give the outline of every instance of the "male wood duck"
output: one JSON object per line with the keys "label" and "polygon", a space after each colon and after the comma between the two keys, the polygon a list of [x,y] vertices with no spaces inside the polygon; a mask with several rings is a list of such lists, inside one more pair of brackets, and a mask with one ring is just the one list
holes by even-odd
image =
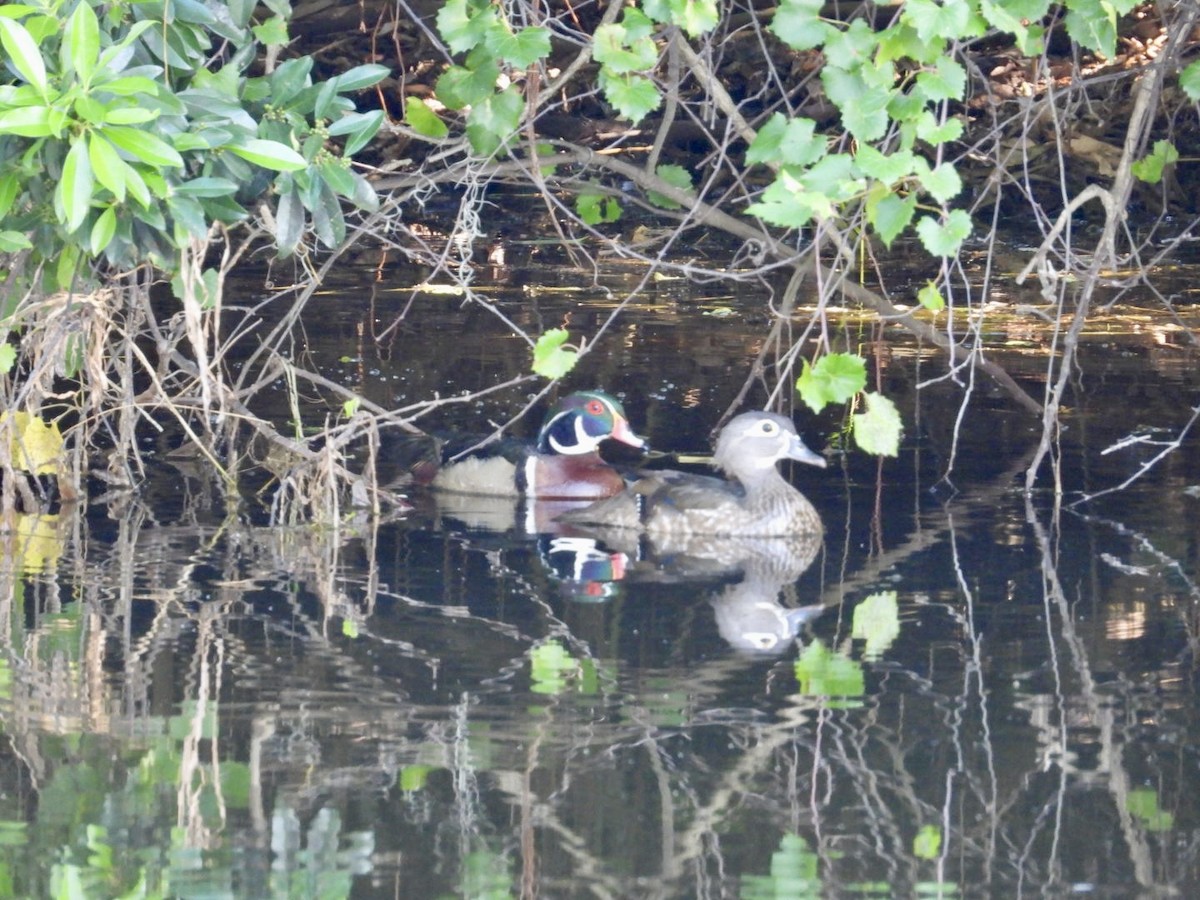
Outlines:
{"label": "male wood duck", "polygon": [[430,483],[437,490],[471,494],[513,497],[523,495],[539,499],[586,500],[611,497],[625,489],[625,479],[599,456],[598,446],[609,438],[639,449],[646,448],[646,441],[632,431],[621,402],[601,391],[580,391],[563,398],[549,412],[534,446],[502,446],[488,455],[473,455],[441,467]]}
{"label": "male wood duck", "polygon": [[727,480],[675,471],[648,471],[621,494],[560,515],[559,521],[572,524],[641,530],[651,537],[679,535],[722,535],[734,537],[773,537],[802,534],[819,535],[824,531],[820,516],[810,502],[781,476],[775,463],[786,458],[822,467],[827,462],[803,443],[789,418],[774,413],[762,411],[741,414],[731,420],[719,434],[713,457],[714,464],[733,480]]}

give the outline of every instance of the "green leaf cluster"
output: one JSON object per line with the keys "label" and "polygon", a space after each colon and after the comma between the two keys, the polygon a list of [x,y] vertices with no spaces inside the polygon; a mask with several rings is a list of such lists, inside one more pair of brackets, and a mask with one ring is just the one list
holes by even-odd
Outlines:
{"label": "green leaf cluster", "polygon": [[[550,53],[550,31],[542,26],[514,27],[502,14],[501,8],[483,0],[449,0],[437,14],[437,27],[452,52],[468,54],[463,63],[452,65],[439,77],[435,89],[439,100],[450,110],[467,110],[466,134],[473,150],[478,156],[489,157],[504,149],[517,133],[525,107],[524,98],[514,86],[496,87],[503,69],[526,69]],[[440,137],[445,134],[444,125],[410,103],[406,111],[413,128],[425,136]]]}
{"label": "green leaf cluster", "polygon": [[566,329],[556,328],[548,330],[540,336],[534,347],[532,369],[534,373],[553,379],[559,378],[571,371],[578,360],[578,350],[565,345],[570,336]]}
{"label": "green leaf cluster", "polygon": [[902,420],[893,402],[881,394],[865,390],[867,380],[865,359],[857,354],[845,353],[828,353],[812,364],[804,360],[802,372],[796,383],[796,388],[803,402],[814,412],[819,412],[829,403],[840,404],[859,398],[866,411],[852,416],[850,430],[856,444],[867,453],[896,457],[903,430]]}
{"label": "green leaf cluster", "polygon": [[[313,83],[310,58],[290,59],[268,74],[250,75],[264,39],[276,44],[286,39],[286,24],[277,17],[252,27],[253,4],[145,3],[113,7],[98,0],[82,0],[74,5],[0,7],[0,41],[8,64],[0,72],[0,250],[30,249],[34,262],[48,262],[47,289],[66,287],[81,269],[99,259],[120,270],[148,263],[169,273],[175,270],[181,248],[216,224],[241,222],[265,199],[276,195],[275,238],[282,253],[294,251],[310,227],[322,243],[334,247],[345,235],[342,200],[368,210],[377,204],[374,190],[347,163],[374,135],[382,122],[382,112],[358,113],[350,95],[377,82],[388,73],[384,66],[362,66],[323,83]],[[331,138],[344,142],[340,152]]]}

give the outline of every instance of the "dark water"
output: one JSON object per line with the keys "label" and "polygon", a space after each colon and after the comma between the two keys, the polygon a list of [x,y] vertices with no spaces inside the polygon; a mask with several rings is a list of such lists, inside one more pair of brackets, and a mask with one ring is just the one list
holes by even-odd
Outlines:
{"label": "dark water", "polygon": [[[6,651],[0,663],[0,718],[6,738],[0,775],[0,897],[636,897],[1191,896],[1200,880],[1200,703],[1196,695],[1198,459],[1193,439],[1126,490],[1071,509],[1045,490],[1027,499],[1020,489],[1037,424],[980,383],[954,443],[962,390],[945,380],[916,395],[915,384],[945,374],[944,364],[895,337],[881,373],[905,415],[907,438],[898,460],[833,454],[830,469],[792,472],[827,523],[822,546],[689,548],[691,559],[638,559],[638,547],[587,546],[524,531],[524,508],[420,498],[413,514],[381,524],[349,516],[337,528],[266,528],[242,510],[228,516],[201,479],[163,467],[135,503],[34,523],[10,539],[0,586]],[[636,426],[661,449],[697,453],[738,389],[767,321],[755,297],[694,297],[684,284],[665,284],[611,331],[570,384],[621,392]],[[372,339],[409,295],[375,286],[325,296],[304,360],[386,407],[424,398],[432,390],[474,389],[522,371],[529,351],[484,310],[426,296],[381,349]],[[1057,453],[1066,500],[1120,484],[1183,426],[1198,398],[1196,356],[1174,333],[1116,312],[1089,334]],[[535,332],[563,323],[588,335],[614,305],[600,290],[554,292],[549,271],[540,291],[493,285],[506,314]],[[1037,332],[1001,321],[1009,349],[997,358],[1036,393],[1046,375]],[[445,413],[439,426],[503,419],[525,403],[526,388]],[[835,414],[796,418],[809,445],[822,447],[840,426]],[[614,271],[605,283],[619,296],[626,276]],[[1101,452],[1133,433],[1143,439],[1110,453]]]}

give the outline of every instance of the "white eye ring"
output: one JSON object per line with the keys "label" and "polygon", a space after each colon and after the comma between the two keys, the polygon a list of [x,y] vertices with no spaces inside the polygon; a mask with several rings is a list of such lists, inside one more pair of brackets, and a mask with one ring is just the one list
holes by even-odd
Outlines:
{"label": "white eye ring", "polygon": [[772,435],[779,429],[775,422],[767,420],[763,422],[760,427],[761,432],[766,435]]}

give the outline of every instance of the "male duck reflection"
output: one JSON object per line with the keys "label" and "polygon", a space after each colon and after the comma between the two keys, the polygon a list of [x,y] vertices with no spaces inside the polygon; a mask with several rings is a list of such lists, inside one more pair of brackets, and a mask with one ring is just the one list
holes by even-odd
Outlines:
{"label": "male duck reflection", "polygon": [[733,481],[675,471],[647,471],[621,494],[560,515],[557,521],[574,524],[641,530],[652,537],[682,535],[721,535],[747,537],[773,537],[802,534],[820,535],[824,529],[814,506],[781,476],[775,464],[786,458],[822,467],[827,462],[803,443],[789,418],[764,411],[739,414],[720,431],[712,462]]}
{"label": "male duck reflection", "polygon": [[611,497],[624,489],[625,483],[621,475],[602,460],[598,452],[600,444],[610,438],[639,449],[645,448],[646,441],[632,431],[621,402],[601,391],[580,391],[563,398],[548,413],[534,446],[505,444],[442,466],[430,482],[435,489],[458,493],[506,497],[526,496],[542,499],[594,499]]}

